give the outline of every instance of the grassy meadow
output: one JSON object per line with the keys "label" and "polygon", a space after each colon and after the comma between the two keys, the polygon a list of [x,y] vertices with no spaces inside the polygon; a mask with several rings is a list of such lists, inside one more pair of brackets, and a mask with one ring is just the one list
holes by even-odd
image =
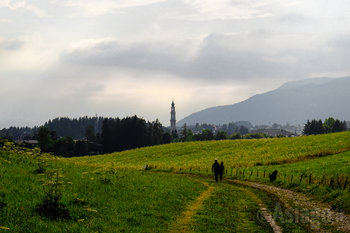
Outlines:
{"label": "grassy meadow", "polygon": [[[0,156],[0,231],[21,232],[159,232],[165,232],[169,226],[184,209],[188,203],[197,197],[205,187],[201,184],[185,177],[168,174],[151,173],[129,170],[113,170],[97,169],[60,163],[54,159],[48,157],[40,159],[30,152],[21,154],[1,151]],[[63,212],[59,219],[53,219],[48,216],[44,216],[37,211],[38,207],[43,201],[46,194],[53,189],[61,194],[59,202],[62,208],[69,212]]]}
{"label": "grassy meadow", "polygon": [[233,140],[190,142],[178,143],[149,147],[115,153],[95,156],[64,159],[61,160],[70,163],[98,167],[127,168],[140,169],[147,164],[159,168],[166,169],[175,168],[173,169],[206,168],[210,167],[215,158],[225,162],[226,167],[250,167],[258,165],[264,165],[288,163],[319,157],[350,150],[350,132],[343,132],[341,133],[328,134],[313,136],[308,136],[292,138],[284,138]]}
{"label": "grassy meadow", "polygon": [[[241,187],[227,183],[221,183],[217,184],[213,183],[216,189],[212,195],[205,201],[203,206],[194,217],[194,223],[192,227],[193,232],[273,232],[271,228],[261,215],[256,197],[260,198],[272,214],[274,214],[278,200],[274,197],[262,191],[250,188]],[[284,228],[287,232],[309,232],[308,227],[299,223],[280,221],[277,219],[278,224]],[[288,217],[286,216],[281,216],[280,219]],[[282,211],[278,214],[285,215]],[[284,208],[282,205],[280,208]]]}
{"label": "grassy meadow", "polygon": [[[236,173],[234,169],[232,176],[228,170],[228,176],[234,178],[239,179],[256,181],[281,186],[286,188],[304,192],[312,195],[322,201],[330,203],[334,208],[350,214],[350,151],[349,151],[324,157],[311,159],[293,163],[251,167],[246,169],[245,171],[241,169]],[[279,174],[275,182],[271,183],[267,175],[276,169]],[[265,178],[263,175],[265,171]]]}
{"label": "grassy meadow", "polygon": [[[292,138],[210,141],[178,143],[137,149],[112,154],[70,158],[62,158],[40,153],[38,149],[31,150],[18,147],[11,143],[4,141],[0,141],[0,231],[23,232],[64,232],[163,232],[168,230],[189,204],[199,196],[206,188],[202,183],[185,174],[190,173],[200,174],[202,179],[207,180],[214,157],[224,161],[227,172],[226,177],[263,182],[309,193],[323,201],[331,203],[334,208],[350,213],[350,205],[349,184],[343,191],[343,187],[350,172],[350,132],[323,135]],[[247,188],[226,184],[217,185],[212,183],[216,188],[212,196],[206,200],[196,215],[191,229],[196,232],[208,232],[216,226],[222,232],[243,231],[247,229],[251,232],[267,232],[272,231],[267,224],[256,220],[257,206],[256,200],[247,194]],[[260,197],[273,212],[274,203],[266,193],[250,190]],[[291,224],[282,226],[292,232],[307,232],[302,226]],[[269,182],[267,174],[277,169],[280,174],[274,183]],[[57,216],[48,215],[44,210],[55,205],[58,210]],[[140,170],[146,164],[152,166],[153,171],[167,171],[169,173],[144,171]],[[337,176],[342,185],[329,186],[331,177],[334,183]],[[312,184],[308,179],[311,173]],[[175,176],[174,172],[184,174]],[[304,178],[300,183],[301,174]]]}
{"label": "grassy meadow", "polygon": [[203,208],[200,209],[194,219],[193,230],[195,232],[273,232],[272,230],[265,221],[261,221],[256,217],[259,210],[259,208],[256,202],[247,196],[243,189],[227,184],[219,184],[216,188],[212,196],[204,202]]}

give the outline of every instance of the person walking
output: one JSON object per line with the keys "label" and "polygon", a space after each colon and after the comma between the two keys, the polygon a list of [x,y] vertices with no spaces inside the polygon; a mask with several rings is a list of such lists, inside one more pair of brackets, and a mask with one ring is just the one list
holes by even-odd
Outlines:
{"label": "person walking", "polygon": [[224,164],[222,161],[220,165],[219,164],[219,169],[220,181],[221,183],[223,176],[225,168],[224,170]]}
{"label": "person walking", "polygon": [[218,178],[220,170],[220,165],[217,161],[217,159],[215,159],[215,161],[212,166],[212,173],[214,172],[216,182],[218,182]]}

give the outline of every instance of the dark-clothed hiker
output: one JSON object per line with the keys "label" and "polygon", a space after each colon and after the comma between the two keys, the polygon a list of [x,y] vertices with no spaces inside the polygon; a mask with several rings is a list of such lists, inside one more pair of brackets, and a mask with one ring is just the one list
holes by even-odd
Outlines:
{"label": "dark-clothed hiker", "polygon": [[219,164],[219,169],[220,181],[222,181],[222,179],[224,171],[224,166],[222,161],[220,165]]}
{"label": "dark-clothed hiker", "polygon": [[220,165],[217,161],[217,159],[215,159],[215,161],[212,166],[212,172],[214,172],[216,182],[218,182],[218,178],[220,170]]}
{"label": "dark-clothed hiker", "polygon": [[270,178],[270,182],[272,182],[276,180],[278,171],[276,170],[273,172],[272,173],[269,177]]}

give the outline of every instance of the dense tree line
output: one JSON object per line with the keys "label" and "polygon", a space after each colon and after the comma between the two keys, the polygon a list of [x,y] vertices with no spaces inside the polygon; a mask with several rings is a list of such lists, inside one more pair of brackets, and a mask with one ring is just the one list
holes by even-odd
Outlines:
{"label": "dense tree line", "polygon": [[15,140],[28,140],[33,139],[34,135],[37,133],[38,129],[38,127],[32,127],[34,128],[26,127],[9,127],[9,128],[0,130],[0,137]]}
{"label": "dense tree line", "polygon": [[49,130],[54,131],[56,132],[57,136],[62,137],[70,137],[74,139],[81,139],[85,138],[87,128],[93,129],[95,134],[100,134],[102,131],[102,125],[104,118],[102,117],[89,117],[84,117],[76,118],[70,119],[72,118],[64,117],[56,118],[45,123],[44,126],[48,128]]}
{"label": "dense tree line", "polygon": [[158,120],[151,122],[147,122],[143,119],[136,116],[131,117],[127,117],[122,119],[116,118],[108,118],[104,119],[103,124],[101,138],[103,150],[105,153],[147,146],[157,145],[165,143],[170,143],[172,139],[169,132],[165,132],[164,128]]}
{"label": "dense tree line", "polygon": [[[73,118],[63,117],[52,119],[42,125],[52,131],[55,131],[58,137],[70,137],[74,139],[84,139],[86,136],[86,132],[87,128],[93,129],[93,133],[100,134],[102,131],[103,117],[90,117],[84,116],[86,117]],[[32,128],[28,127],[11,127],[0,130],[0,137],[7,138],[14,140],[29,140],[35,138],[38,132],[39,127],[36,126]]]}
{"label": "dense tree line", "polygon": [[44,126],[39,128],[38,139],[40,148],[45,152],[52,152],[57,155],[65,156],[82,155],[102,153],[107,153],[147,146],[157,145],[171,142],[172,138],[168,131],[166,133],[164,128],[158,120],[151,122],[146,122],[144,119],[134,116],[121,119],[117,118],[105,118],[102,122],[102,129],[101,133],[96,133],[93,126],[88,126],[85,130],[85,135],[84,140],[75,140],[71,137],[59,137],[56,132]]}
{"label": "dense tree line", "polygon": [[57,155],[65,156],[67,157],[77,155],[75,156],[80,156],[89,154],[89,141],[85,140],[74,140],[70,137],[58,137],[55,131],[51,131],[48,127],[41,126],[39,128],[37,137],[39,144],[40,149],[44,152],[51,152]]}
{"label": "dense tree line", "polygon": [[329,117],[323,123],[322,120],[314,120],[310,121],[308,120],[304,127],[303,134],[306,135],[322,134],[327,133],[340,132],[348,130],[347,123],[344,121],[340,121],[340,120]]}

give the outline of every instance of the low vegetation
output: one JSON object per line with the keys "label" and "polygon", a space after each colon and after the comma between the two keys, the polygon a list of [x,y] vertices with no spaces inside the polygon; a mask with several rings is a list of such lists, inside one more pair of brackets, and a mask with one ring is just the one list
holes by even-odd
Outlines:
{"label": "low vegetation", "polygon": [[205,201],[203,206],[195,217],[193,227],[194,232],[272,232],[272,230],[266,221],[262,218],[258,219],[257,215],[259,212],[259,208],[255,200],[247,196],[243,189],[227,184],[221,184],[216,187],[214,194],[210,198]]}
{"label": "low vegetation", "polygon": [[[196,198],[204,188],[202,184],[185,178],[187,177],[130,170],[101,169],[63,164],[47,154],[42,155],[37,152],[15,147],[12,143],[5,142],[5,148],[0,151],[0,229],[7,229],[13,232],[25,232],[29,230],[37,232],[120,232],[124,231],[143,232],[164,232],[168,226],[184,209],[189,202]],[[42,169],[46,168],[38,173],[38,168]]]}
{"label": "low vegetation", "polygon": [[350,132],[343,132],[341,133],[328,134],[313,136],[309,136],[290,138],[256,139],[246,140],[233,140],[211,141],[176,143],[153,147],[149,147],[103,155],[79,158],[61,159],[65,162],[98,167],[107,167],[130,168],[141,169],[145,164],[164,169],[209,169],[215,157],[224,162],[226,167],[250,167],[260,165],[283,164],[325,156],[346,151],[350,149]]}
{"label": "low vegetation", "polygon": [[[164,232],[205,188],[201,183],[184,176],[178,176],[171,173],[197,173],[208,176],[211,172],[211,165],[214,158],[225,161],[226,177],[263,182],[309,193],[322,200],[331,203],[335,209],[350,213],[349,179],[350,145],[350,132],[337,133],[293,138],[212,141],[177,143],[148,147],[105,155],[70,158],[56,157],[50,154],[41,153],[39,149],[32,149],[21,148],[5,140],[0,140],[0,229],[22,232],[27,230],[53,232],[61,231],[82,232],[96,231],[101,232],[121,231],[146,232]],[[256,201],[244,194],[244,190],[227,184],[217,185],[212,197],[206,200],[194,219],[193,229],[198,232],[209,231],[215,226],[220,228],[220,232],[228,232],[232,229],[240,230],[245,228],[261,232],[270,230],[265,223],[257,222],[254,216],[257,210]],[[273,209],[273,205],[266,193],[257,193],[267,206]],[[167,174],[140,170],[145,164],[156,170],[173,171]],[[290,224],[282,227],[298,232],[304,231],[303,226]],[[278,169],[277,181],[270,183],[268,174]],[[234,222],[238,218],[243,219],[239,222]]]}

